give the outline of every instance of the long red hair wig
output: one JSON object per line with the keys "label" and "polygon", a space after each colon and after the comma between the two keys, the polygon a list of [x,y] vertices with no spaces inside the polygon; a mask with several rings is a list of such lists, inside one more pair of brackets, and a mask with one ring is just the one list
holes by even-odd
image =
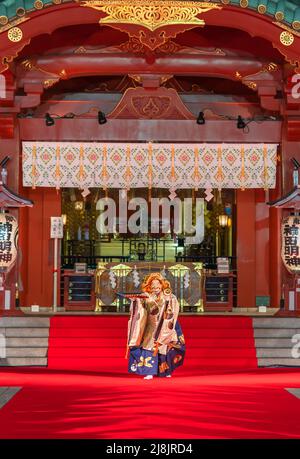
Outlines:
{"label": "long red hair wig", "polygon": [[150,293],[151,291],[151,284],[154,280],[158,280],[161,284],[162,286],[162,290],[170,289],[171,291],[170,282],[163,277],[159,272],[155,273],[152,273],[145,277],[142,286],[142,290],[145,292]]}

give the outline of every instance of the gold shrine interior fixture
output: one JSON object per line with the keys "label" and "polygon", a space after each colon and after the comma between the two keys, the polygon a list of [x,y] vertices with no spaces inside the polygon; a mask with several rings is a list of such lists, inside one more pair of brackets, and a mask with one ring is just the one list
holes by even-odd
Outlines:
{"label": "gold shrine interior fixture", "polygon": [[205,274],[201,263],[186,263],[158,262],[120,263],[109,263],[99,262],[95,274],[95,284],[96,304],[95,311],[99,312],[103,310],[103,306],[108,305],[116,306],[117,313],[121,311],[121,301],[117,294],[118,292],[129,293],[140,291],[143,280],[147,275],[154,271],[159,272],[170,282],[172,291],[178,299],[181,311],[184,311],[185,307],[192,305],[197,308],[197,312],[203,312],[203,293]]}
{"label": "gold shrine interior fixture", "polygon": [[23,185],[31,187],[80,188],[93,187],[106,189],[111,188],[119,189],[142,188],[163,188],[171,191],[176,189],[225,188],[262,188],[266,189],[275,187],[276,176],[277,144],[179,144],[157,143],[124,143],[72,142],[22,142],[23,152]]}
{"label": "gold shrine interior fixture", "polygon": [[[106,14],[106,17],[100,19],[100,23],[114,27],[127,33],[131,37],[136,37],[146,46],[153,50],[165,43],[168,39],[173,38],[179,33],[194,27],[205,26],[205,21],[197,16],[213,9],[222,9],[220,5],[208,2],[157,0],[152,1],[146,0],[109,0],[105,1],[97,0],[89,0],[80,2],[81,6],[96,9]],[[178,26],[174,28],[169,26]]]}

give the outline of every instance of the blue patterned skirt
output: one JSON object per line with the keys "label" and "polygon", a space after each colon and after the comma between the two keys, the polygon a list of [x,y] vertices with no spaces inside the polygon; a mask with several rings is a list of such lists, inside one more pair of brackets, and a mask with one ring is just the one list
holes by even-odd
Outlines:
{"label": "blue patterned skirt", "polygon": [[177,333],[178,339],[177,343],[164,355],[159,353],[155,356],[153,356],[153,351],[146,350],[141,347],[132,347],[130,350],[128,368],[129,373],[133,373],[144,376],[149,375],[155,375],[160,377],[164,377],[172,374],[175,369],[183,364],[185,353],[185,343],[183,334],[180,326],[177,320],[175,327]]}

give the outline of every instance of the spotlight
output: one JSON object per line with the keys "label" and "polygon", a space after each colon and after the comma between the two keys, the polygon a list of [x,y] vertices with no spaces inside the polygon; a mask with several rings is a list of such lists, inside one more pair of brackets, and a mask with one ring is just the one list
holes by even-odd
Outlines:
{"label": "spotlight", "polygon": [[296,169],[299,169],[300,168],[300,164],[297,160],[297,159],[293,157],[292,159],[291,157],[291,161]]}
{"label": "spotlight", "polygon": [[10,158],[9,156],[5,156],[1,161],[0,163],[0,167],[5,168],[7,163],[10,159]]}
{"label": "spotlight", "polygon": [[240,129],[244,129],[246,126],[246,124],[240,115],[239,114],[237,121],[237,128]]}
{"label": "spotlight", "polygon": [[76,117],[76,115],[74,113],[70,112],[66,114],[63,116],[63,118],[72,119]]}
{"label": "spotlight", "polygon": [[101,125],[105,124],[107,121],[105,114],[101,111],[99,111],[98,114],[98,123]]}
{"label": "spotlight", "polygon": [[205,122],[204,113],[203,112],[199,112],[199,114],[197,118],[197,123],[198,125],[202,125],[206,123]]}
{"label": "spotlight", "polygon": [[51,117],[49,113],[46,113],[45,118],[46,127],[47,126],[51,126],[55,124],[55,122],[53,118]]}

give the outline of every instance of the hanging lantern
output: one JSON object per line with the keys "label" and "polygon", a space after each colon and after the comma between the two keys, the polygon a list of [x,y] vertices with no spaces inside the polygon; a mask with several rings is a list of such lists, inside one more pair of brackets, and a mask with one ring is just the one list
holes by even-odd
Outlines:
{"label": "hanging lantern", "polygon": [[18,224],[16,218],[10,214],[0,213],[0,271],[8,273],[12,268],[16,262],[18,245]]}
{"label": "hanging lantern", "polygon": [[300,274],[300,216],[289,216],[283,219],[281,232],[282,244],[281,254],[283,262],[288,271],[293,274]]}
{"label": "hanging lantern", "polygon": [[75,204],[75,210],[82,211],[84,207],[84,205],[83,201],[76,201]]}
{"label": "hanging lantern", "polygon": [[228,215],[224,214],[220,214],[218,218],[219,218],[219,225],[222,227],[226,227],[228,223]]}

